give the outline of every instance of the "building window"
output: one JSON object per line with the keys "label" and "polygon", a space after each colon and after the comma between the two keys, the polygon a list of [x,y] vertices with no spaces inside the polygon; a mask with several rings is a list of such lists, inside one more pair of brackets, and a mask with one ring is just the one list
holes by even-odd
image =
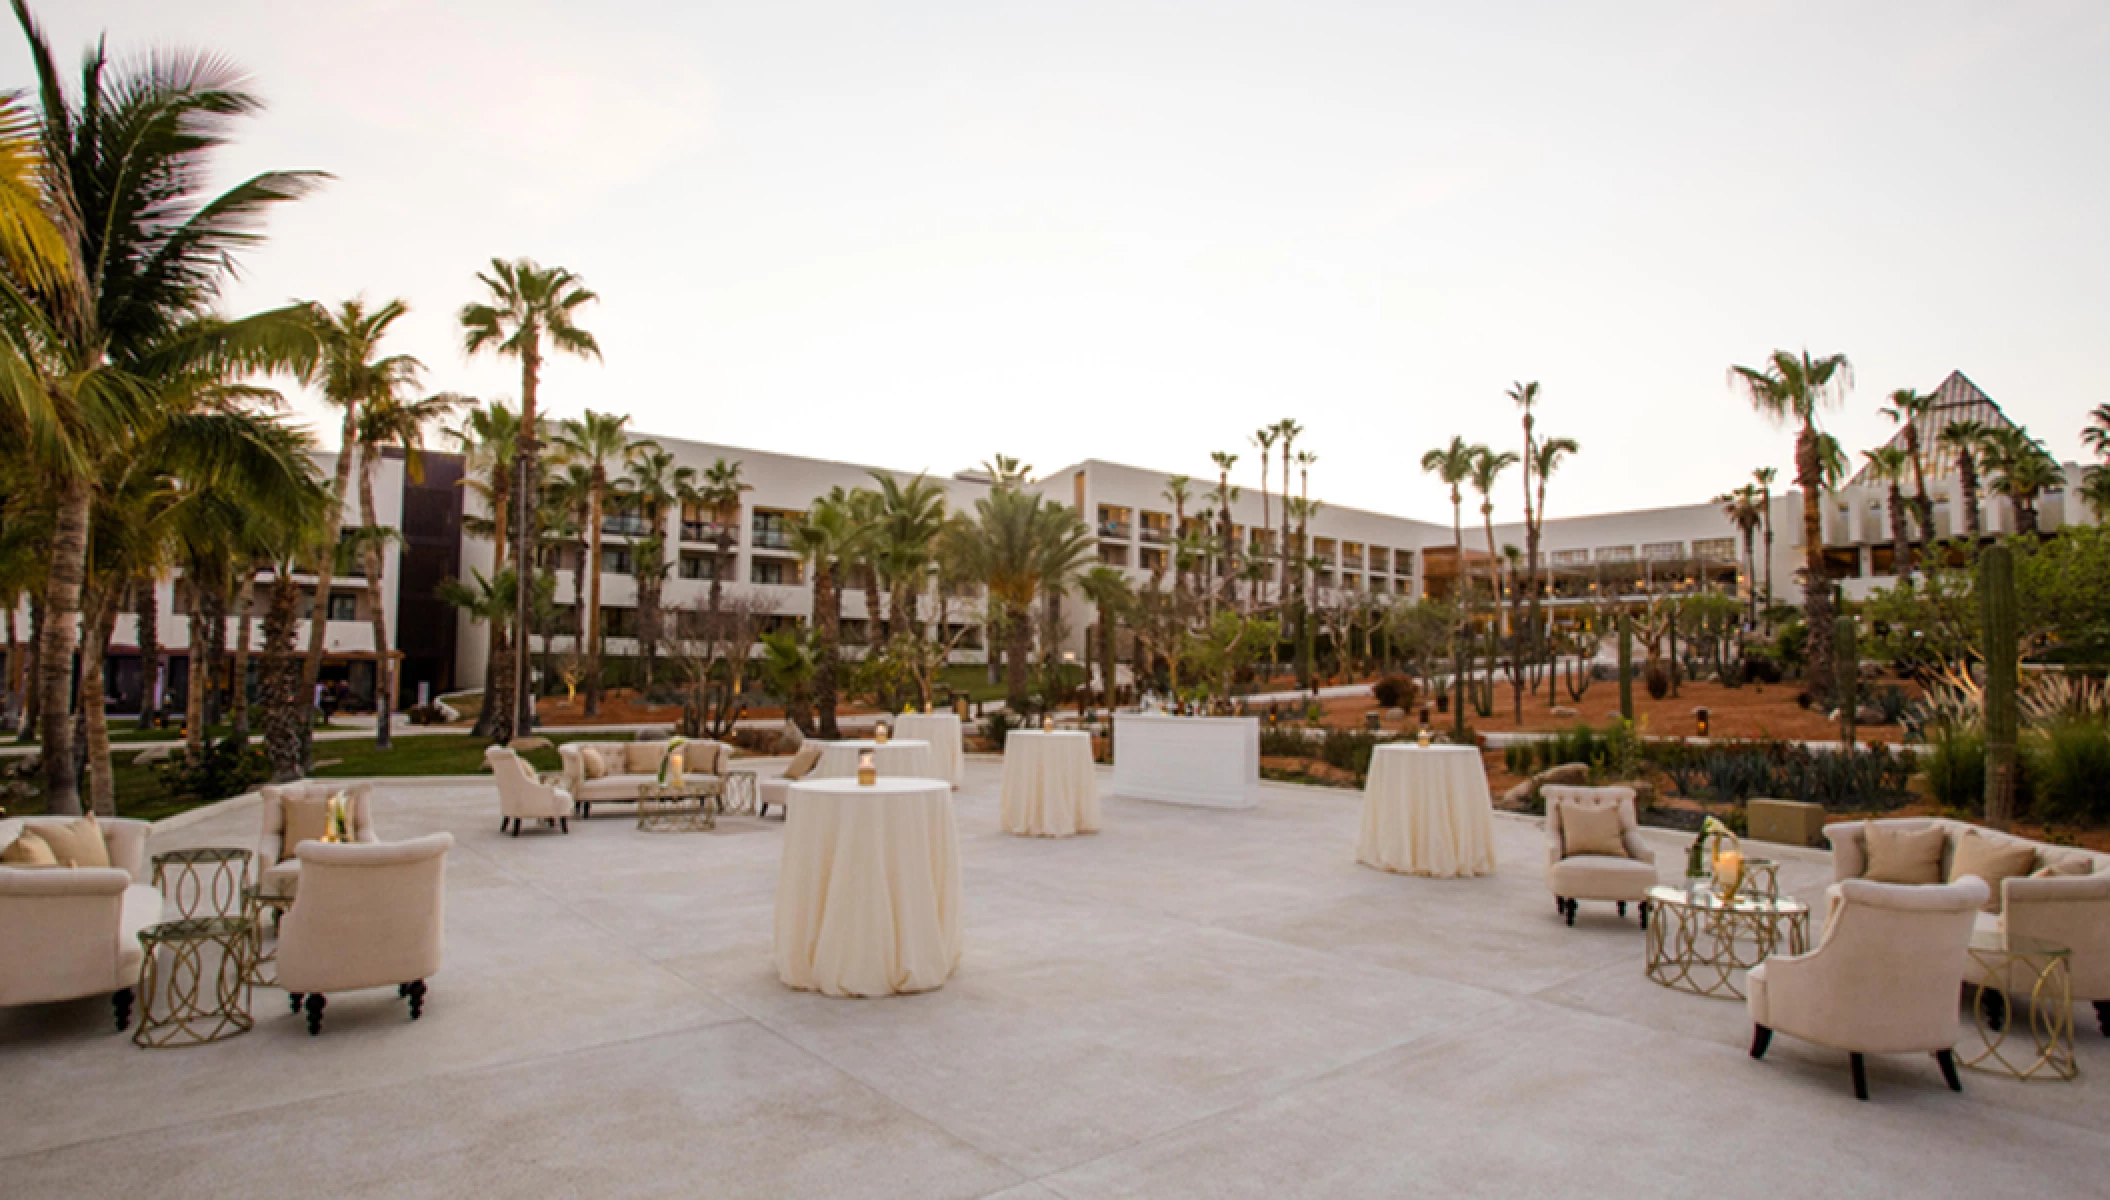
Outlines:
{"label": "building window", "polygon": [[1128,562],[1128,547],[1124,545],[1102,544],[1099,548],[1099,558],[1101,563],[1118,567],[1125,567]]}
{"label": "building window", "polygon": [[1405,549],[1395,548],[1393,552],[1394,562],[1394,574],[1401,576],[1408,576],[1412,575],[1413,552]]}
{"label": "building window", "polygon": [[625,545],[604,545],[602,561],[603,574],[629,575],[633,573],[633,563],[631,549]]}
{"label": "building window", "polygon": [[1551,555],[1551,563],[1555,566],[1578,566],[1587,565],[1591,560],[1591,552],[1586,549],[1573,549],[1569,550],[1554,551]]}
{"label": "building window", "polygon": [[1595,552],[1596,561],[1603,562],[1630,562],[1634,560],[1634,548],[1630,545],[1624,546],[1598,547]]}
{"label": "building window", "polygon": [[758,584],[793,586],[799,583],[799,564],[795,561],[757,558],[751,562],[751,582]]}
{"label": "building window", "polygon": [[790,522],[797,514],[774,510],[756,509],[753,519],[753,545],[760,547],[778,549],[788,549],[790,545]]}
{"label": "building window", "polygon": [[328,619],[332,621],[351,621],[357,619],[357,597],[354,593],[333,591],[329,598]]}
{"label": "building window", "polygon": [[1691,544],[1694,558],[1710,561],[1733,561],[1736,556],[1736,540],[1732,538],[1697,539]]}
{"label": "building window", "polygon": [[1119,540],[1127,540],[1131,534],[1131,514],[1128,508],[1103,504],[1098,506],[1098,533],[1100,537]]}
{"label": "building window", "polygon": [[1650,561],[1672,561],[1684,558],[1684,544],[1680,542],[1662,542],[1642,545],[1643,558]]}
{"label": "building window", "polygon": [[1165,543],[1171,539],[1170,518],[1167,514],[1145,510],[1141,516],[1141,539],[1146,542],[1155,543]]}
{"label": "building window", "polygon": [[1166,569],[1167,561],[1165,550],[1147,546],[1140,550],[1140,567],[1147,571],[1157,572]]}
{"label": "building window", "polygon": [[601,632],[603,636],[623,638],[634,637],[637,631],[637,613],[635,608],[603,606],[601,610]]}
{"label": "building window", "polygon": [[687,580],[708,581],[714,579],[716,572],[716,562],[712,556],[692,553],[682,553],[679,568],[681,578]]}

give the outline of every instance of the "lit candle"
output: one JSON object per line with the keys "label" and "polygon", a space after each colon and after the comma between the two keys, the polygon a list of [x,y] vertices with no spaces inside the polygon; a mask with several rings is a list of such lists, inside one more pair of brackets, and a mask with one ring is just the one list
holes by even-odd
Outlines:
{"label": "lit candle", "polygon": [[860,786],[873,786],[876,782],[876,770],[873,751],[865,750],[860,753],[857,778]]}

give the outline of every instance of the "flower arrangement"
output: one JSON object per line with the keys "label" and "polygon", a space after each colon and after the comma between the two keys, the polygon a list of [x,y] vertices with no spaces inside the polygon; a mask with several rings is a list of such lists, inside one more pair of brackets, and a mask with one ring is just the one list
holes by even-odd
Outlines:
{"label": "flower arrangement", "polygon": [[354,840],[352,805],[347,794],[341,791],[332,795],[327,802],[325,833],[323,840],[328,843],[347,843]]}
{"label": "flower arrangement", "polygon": [[671,783],[676,786],[682,785],[685,762],[684,748],[689,739],[678,735],[669,739],[667,754],[662,759],[656,782],[662,785]]}

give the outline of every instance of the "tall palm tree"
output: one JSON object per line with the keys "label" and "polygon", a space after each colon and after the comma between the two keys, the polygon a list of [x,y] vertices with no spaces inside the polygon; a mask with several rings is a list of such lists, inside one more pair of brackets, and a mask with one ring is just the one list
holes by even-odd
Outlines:
{"label": "tall palm tree", "polygon": [[632,569],[637,591],[637,635],[640,651],[640,693],[649,692],[655,681],[658,650],[665,634],[661,600],[668,569],[666,518],[668,510],[696,492],[696,474],[693,468],[676,464],[672,453],[649,441],[634,446],[625,480],[626,492],[643,522],[646,532],[630,542]]}
{"label": "tall palm tree", "polygon": [[1162,498],[1174,508],[1173,534],[1174,588],[1176,594],[1184,594],[1187,583],[1187,576],[1191,553],[1186,520],[1186,505],[1192,497],[1191,480],[1187,475],[1172,475],[1167,479]]}
{"label": "tall palm tree", "polygon": [[[1261,473],[1262,521],[1260,527],[1263,537],[1272,531],[1268,477],[1271,449],[1280,436],[1278,426],[1262,426],[1251,435],[1251,443],[1258,448]],[[1253,584],[1253,593],[1256,604],[1265,602],[1261,587],[1265,574],[1263,570]]]}
{"label": "tall palm tree", "polygon": [[[468,581],[452,577],[442,580],[434,593],[439,600],[462,610],[473,622],[489,626],[487,680],[512,678],[513,643],[500,636],[500,627],[514,617],[516,609],[514,594],[518,578],[511,566],[498,567],[490,577],[472,569]],[[504,702],[505,698],[487,690],[478,729],[481,735],[501,743],[513,740],[513,708]],[[525,654],[526,638],[520,637],[520,653]]]}
{"label": "tall palm tree", "polygon": [[1299,505],[1296,552],[1298,557],[1293,604],[1296,620],[1299,685],[1307,690],[1314,686],[1315,658],[1315,633],[1310,611],[1309,584],[1313,572],[1311,546],[1308,536],[1308,522],[1318,509],[1309,496],[1309,469],[1318,459],[1312,451],[1297,451],[1294,459],[1299,469]]}
{"label": "tall palm tree", "polygon": [[732,574],[733,543],[740,521],[744,494],[753,488],[743,479],[741,462],[719,458],[701,472],[697,489],[701,507],[712,514],[714,555],[712,577],[708,591],[708,609],[714,616],[721,610],[723,582]]}
{"label": "tall palm tree", "polygon": [[[463,486],[478,498],[489,517],[463,516],[464,533],[493,542],[493,578],[509,567],[514,543],[510,537],[519,418],[504,402],[494,401],[467,410],[459,427],[449,434],[466,461]],[[507,645],[511,627],[510,611],[489,619],[483,702],[473,732],[502,742],[511,740],[514,711],[507,689],[512,679],[512,657]]]}
{"label": "tall palm tree", "polygon": [[[822,738],[838,738],[837,711],[841,640],[840,614],[842,589],[839,556],[855,535],[847,492],[838,486],[827,495],[816,499],[807,512],[790,524],[789,546],[808,566],[811,586],[815,655],[812,690],[816,719]],[[1014,494],[1015,490],[1005,488],[991,494]]]}
{"label": "tall palm tree", "polygon": [[[598,297],[565,267],[543,267],[526,257],[509,262],[493,258],[490,273],[477,275],[487,292],[485,300],[464,305],[459,314],[466,351],[472,355],[487,351],[518,360],[521,367],[521,421],[515,458],[514,511],[519,515],[515,557],[525,576],[535,571],[535,496],[538,485],[539,383],[545,348],[585,359],[599,359],[601,350],[593,334],[577,325],[578,310]],[[517,657],[511,695],[520,730],[532,729],[534,714],[526,653]],[[516,588],[514,624],[524,638],[529,625],[532,588]]]}
{"label": "tall palm tree", "polygon": [[[1529,609],[1528,624],[1533,641],[1533,659],[1540,664],[1548,663],[1547,640],[1543,619],[1540,581],[1542,569],[1538,552],[1547,511],[1546,500],[1547,482],[1567,458],[1579,453],[1579,441],[1569,437],[1537,437],[1531,457],[1531,466],[1536,494],[1527,536]],[[1549,705],[1552,701],[1554,683],[1550,669],[1547,676]]]}
{"label": "tall palm tree", "polygon": [[1931,543],[1935,538],[1932,502],[1926,489],[1924,460],[1925,456],[1920,434],[1920,423],[1927,419],[1933,410],[1934,398],[1909,388],[1900,388],[1891,393],[1890,404],[1879,411],[1900,426],[1904,444],[1903,449],[1908,458],[1914,486],[1912,509],[1920,530],[1920,540]]}
{"label": "tall palm tree", "polygon": [[1110,713],[1117,702],[1116,673],[1117,628],[1123,614],[1132,600],[1132,590],[1124,572],[1118,568],[1102,564],[1091,567],[1079,580],[1079,588],[1095,607],[1100,644],[1099,663],[1102,673],[1102,702]]}
{"label": "tall palm tree", "polygon": [[[354,297],[333,310],[319,304],[309,305],[319,354],[301,375],[301,382],[318,388],[325,401],[341,409],[343,416],[330,505],[323,532],[324,546],[335,547],[342,538],[354,464],[360,449],[360,422],[365,406],[391,404],[416,385],[424,367],[414,356],[380,354],[380,346],[392,325],[408,313],[408,304],[399,298],[370,309],[363,297]],[[326,644],[329,603],[335,575],[336,552],[317,554],[315,596],[301,678],[301,703],[312,707]]]}
{"label": "tall palm tree", "polygon": [[1454,512],[1454,553],[1458,587],[1462,588],[1466,582],[1462,533],[1462,488],[1472,476],[1478,450],[1459,436],[1454,436],[1448,445],[1425,452],[1419,463],[1424,472],[1435,474],[1448,489]]}
{"label": "tall palm tree", "polygon": [[[413,481],[422,481],[425,431],[453,414],[464,402],[463,398],[446,392],[419,398],[390,395],[372,399],[361,413],[357,434],[359,465],[359,497],[363,524],[370,532],[381,529],[376,506],[375,483],[384,449],[402,451],[406,475]],[[391,653],[384,594],[385,555],[382,537],[369,536],[362,543],[366,580],[373,602],[370,606],[376,660],[375,671],[376,746],[384,749],[392,745],[391,723],[398,686],[397,665]]]}
{"label": "tall palm tree", "polygon": [[213,196],[204,190],[210,161],[227,142],[234,123],[261,108],[242,76],[214,56],[167,50],[126,69],[112,69],[100,42],[85,55],[77,90],[69,94],[45,38],[23,0],[13,0],[36,76],[43,208],[63,247],[67,269],[41,287],[11,273],[0,278],[0,404],[38,464],[40,487],[53,497],[54,514],[37,655],[41,742],[47,807],[56,814],[80,811],[70,704],[96,484],[113,434],[129,428],[167,389],[161,381],[211,362],[221,369],[274,367],[298,362],[307,350],[291,308],[229,321],[212,310],[241,253],[261,240],[258,227],[269,209],[310,192],[323,178],[315,173],[264,172]]}
{"label": "tall palm tree", "polygon": [[1493,494],[1502,473],[1519,462],[1519,454],[1509,451],[1497,452],[1486,446],[1477,446],[1469,483],[1481,498],[1480,511],[1482,515],[1490,561],[1490,599],[1498,605],[1503,587],[1500,568],[1501,559],[1492,530]]}
{"label": "tall palm tree", "polygon": [[962,544],[963,570],[988,590],[994,611],[999,615],[1006,642],[1007,702],[1013,713],[1023,712],[1028,700],[1027,668],[1032,646],[1031,608],[1036,597],[1061,590],[1093,554],[1094,539],[1090,530],[1070,507],[1047,502],[1039,495],[1012,489],[996,489],[976,502],[971,535]]}
{"label": "tall palm tree", "polygon": [[1821,408],[1841,397],[1850,380],[1850,365],[1843,353],[1820,357],[1775,350],[1764,367],[1732,366],[1731,383],[1742,387],[1755,409],[1768,418],[1796,426],[1796,483],[1802,494],[1804,550],[1804,609],[1808,632],[1806,671],[1812,693],[1829,704],[1833,690],[1832,642],[1834,617],[1833,590],[1825,560],[1820,500],[1824,490],[1825,456],[1816,420]]}
{"label": "tall palm tree", "polygon": [[1980,494],[1979,466],[1982,449],[1991,430],[1983,423],[1970,419],[1949,422],[1937,436],[1937,441],[1954,456],[1959,480],[1960,502],[1963,508],[1963,533],[1975,544],[1983,535],[1983,521]]}
{"label": "tall palm tree", "polygon": [[1753,470],[1753,483],[1759,490],[1764,521],[1763,542],[1765,551],[1764,600],[1766,606],[1770,609],[1774,597],[1772,572],[1774,539],[1772,500],[1771,488],[1777,477],[1777,467],[1760,467]]}
{"label": "tall palm tree", "polygon": [[[1538,460],[1534,410],[1541,388],[1537,381],[1516,381],[1505,394],[1519,408],[1523,435],[1523,446],[1520,457],[1526,543],[1523,552],[1522,567],[1523,587],[1513,594],[1511,606],[1513,636],[1529,640],[1534,656],[1537,648],[1536,623],[1539,611],[1536,597],[1538,568],[1538,527],[1534,517],[1536,509],[1533,482]],[[1529,616],[1532,626],[1528,632],[1519,628],[1515,617],[1526,592],[1532,595]],[[1523,654],[1520,647],[1515,665],[1521,672]]]}
{"label": "tall palm tree", "polygon": [[1906,523],[1907,502],[1902,489],[1903,482],[1912,469],[1912,461],[1907,451],[1900,446],[1887,445],[1863,452],[1866,472],[1872,480],[1888,484],[1888,518],[1893,545],[1894,571],[1899,578],[1909,580],[1913,572],[1912,549]]}
{"label": "tall palm tree", "polygon": [[609,414],[587,409],[581,418],[565,421],[557,437],[560,453],[569,461],[583,466],[589,473],[587,503],[587,576],[590,595],[583,605],[580,630],[586,658],[585,716],[598,716],[604,691],[603,666],[602,580],[604,553],[604,515],[611,492],[611,471],[631,464],[637,448],[628,435],[629,414]]}
{"label": "tall palm tree", "polygon": [[1281,446],[1281,490],[1285,499],[1280,541],[1277,550],[1281,565],[1277,597],[1279,603],[1286,603],[1290,597],[1293,555],[1290,546],[1291,521],[1287,503],[1290,493],[1290,474],[1294,443],[1304,432],[1304,428],[1292,418],[1282,418],[1272,428]]}
{"label": "tall palm tree", "polygon": [[872,556],[879,582],[886,588],[889,611],[895,624],[891,633],[922,637],[918,600],[928,585],[936,540],[947,516],[945,490],[921,473],[904,482],[888,472],[870,471],[877,484]]}
{"label": "tall palm tree", "polygon": [[1220,476],[1214,498],[1218,516],[1221,561],[1216,568],[1222,580],[1218,586],[1226,595],[1226,605],[1236,605],[1236,548],[1232,505],[1236,498],[1236,490],[1230,486],[1230,475],[1238,455],[1220,451],[1211,453],[1212,462],[1219,468]]}
{"label": "tall palm tree", "polygon": [[2009,426],[1990,430],[1981,451],[1990,475],[1989,490],[2008,499],[2015,515],[2015,532],[2032,536],[2039,530],[2038,499],[2045,491],[2064,486],[2064,474],[2058,463],[2041,444],[2020,427]]}

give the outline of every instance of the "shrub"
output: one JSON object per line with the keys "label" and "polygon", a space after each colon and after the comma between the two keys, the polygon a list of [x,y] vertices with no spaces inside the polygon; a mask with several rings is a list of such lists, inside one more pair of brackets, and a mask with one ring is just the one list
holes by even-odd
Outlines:
{"label": "shrub", "polygon": [[1308,757],[1312,753],[1311,744],[1300,728],[1279,726],[1273,727],[1263,726],[1260,733],[1260,754],[1266,757]]}
{"label": "shrub", "polygon": [[1754,655],[1744,659],[1742,666],[1743,676],[1746,680],[1772,684],[1778,684],[1784,676],[1779,663],[1769,657]]}
{"label": "shrub", "polygon": [[239,734],[231,734],[219,742],[208,745],[201,757],[194,762],[187,754],[175,755],[153,766],[157,782],[171,799],[209,802],[240,794],[270,777],[270,765],[264,751]]}
{"label": "shrub", "polygon": [[1925,768],[1930,793],[1935,801],[1945,808],[1971,812],[1980,811],[1983,803],[1985,774],[1985,752],[1983,736],[1976,731],[1954,726],[1940,726],[1929,731],[1931,749]]}
{"label": "shrub", "polygon": [[1894,685],[1885,685],[1866,698],[1867,705],[1882,713],[1884,724],[1903,724],[1912,704],[1902,689]]}
{"label": "shrub", "polygon": [[985,724],[986,735],[996,750],[1000,752],[1004,749],[1008,735],[1017,722],[1007,710],[998,710],[988,714]]}
{"label": "shrub", "polygon": [[444,724],[447,716],[437,704],[414,705],[406,711],[405,716],[412,725],[425,726]]}
{"label": "shrub", "polygon": [[1535,774],[1535,763],[1534,742],[1517,741],[1507,744],[1504,748],[1504,758],[1505,770],[1510,774],[1522,777]]}
{"label": "shrub", "polygon": [[1354,773],[1360,780],[1367,776],[1372,755],[1379,738],[1365,731],[1330,729],[1320,745],[1319,757],[1328,764]]}
{"label": "shrub", "polygon": [[1644,680],[1647,692],[1652,699],[1659,700],[1664,699],[1670,691],[1670,680],[1667,672],[1660,665],[1651,665],[1646,669]]}
{"label": "shrub", "polygon": [[1379,707],[1389,709],[1407,709],[1415,704],[1418,691],[1415,681],[1406,675],[1395,674],[1382,677],[1373,687],[1373,695]]}
{"label": "shrub", "polygon": [[2099,720],[2068,718],[2050,722],[2032,739],[2024,773],[2031,780],[2031,813],[2046,823],[2097,824],[2110,817],[2110,728]]}

